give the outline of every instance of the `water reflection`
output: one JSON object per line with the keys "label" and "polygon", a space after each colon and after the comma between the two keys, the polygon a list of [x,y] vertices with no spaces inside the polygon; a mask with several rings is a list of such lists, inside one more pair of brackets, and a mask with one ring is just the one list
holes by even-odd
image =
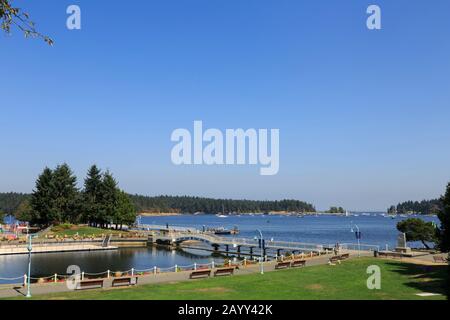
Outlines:
{"label": "water reflection", "polygon": [[[118,250],[97,252],[61,253],[32,255],[32,277],[38,278],[55,274],[66,274],[68,266],[73,265],[79,266],[82,271],[89,273],[97,273],[104,272],[108,270],[115,271],[126,271],[132,268],[139,270],[151,269],[155,266],[162,268],[174,267],[174,265],[185,266],[195,263],[203,264],[214,261],[219,262],[223,260],[221,255],[216,255],[212,256],[210,252],[192,249],[183,249],[174,250],[157,247],[144,247],[140,248],[122,248]],[[21,255],[19,256],[4,256],[0,257],[0,276],[6,278],[18,277],[27,273],[28,259],[28,255]],[[11,283],[11,281],[0,281],[0,283]]]}

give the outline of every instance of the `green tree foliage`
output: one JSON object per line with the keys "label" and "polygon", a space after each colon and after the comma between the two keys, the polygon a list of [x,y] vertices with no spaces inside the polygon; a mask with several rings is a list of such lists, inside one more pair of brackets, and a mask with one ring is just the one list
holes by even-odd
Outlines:
{"label": "green tree foliage", "polygon": [[30,204],[30,200],[28,199],[24,199],[20,204],[14,212],[14,216],[17,220],[22,221],[32,221],[33,219],[33,212]]}
{"label": "green tree foliage", "polygon": [[102,184],[102,197],[101,201],[102,209],[102,214],[100,220],[102,226],[114,222],[114,218],[117,217],[118,205],[118,193],[117,182],[114,178],[110,172],[106,172],[103,177]]}
{"label": "green tree foliage", "polygon": [[79,199],[79,192],[77,188],[77,179],[73,174],[71,170],[67,164],[64,164],[57,166],[53,173],[52,181],[53,179],[53,202],[54,210],[58,216],[57,222],[63,222],[74,223],[78,222],[80,214]]}
{"label": "green tree foliage", "polygon": [[391,206],[387,211],[387,213],[393,215],[391,214],[396,214],[397,212],[396,206]]}
{"label": "green tree foliage", "polygon": [[305,202],[294,200],[268,201],[239,200],[221,199],[215,199],[184,196],[161,196],[153,197],[138,195],[129,195],[136,208],[139,212],[143,212],[158,213],[162,212],[177,213],[192,213],[201,212],[214,214],[219,213],[223,210],[227,213],[260,213],[274,211],[299,212],[316,212],[314,206]]}
{"label": "green tree foliage", "polygon": [[445,252],[450,252],[450,182],[447,186],[446,193],[442,199],[443,207],[442,211],[440,212],[438,216],[441,222],[439,245],[440,249]]}
{"label": "green tree foliage", "polygon": [[100,221],[102,206],[101,207],[102,191],[102,174],[100,169],[94,164],[88,171],[87,176],[84,183],[83,200],[83,210],[84,208],[83,220],[91,223],[92,224],[98,223]]}
{"label": "green tree foliage", "polygon": [[26,194],[18,193],[14,193],[10,192],[12,193],[0,193],[0,211],[2,211],[7,215],[12,215],[21,203],[25,200],[30,198],[30,195]]}
{"label": "green tree foliage", "polygon": [[54,41],[47,36],[42,34],[36,30],[34,22],[30,20],[29,14],[21,9],[12,5],[13,0],[0,0],[0,28],[10,35],[11,31],[11,27],[15,27],[22,31],[25,37],[29,37],[40,38],[50,45],[53,45]]}
{"label": "green tree foliage", "polygon": [[428,250],[430,248],[427,242],[436,242],[436,226],[431,222],[425,222],[424,220],[416,218],[410,218],[412,219],[407,219],[398,223],[396,228],[401,232],[406,234],[406,241],[421,241]]}
{"label": "green tree foliage", "polygon": [[345,213],[345,209],[341,207],[332,207],[326,212],[329,213],[334,213],[332,214],[341,213]]}
{"label": "green tree foliage", "polygon": [[106,227],[112,223],[118,228],[122,228],[124,224],[129,225],[134,224],[136,217],[136,211],[134,206],[127,194],[119,189],[117,182],[109,171],[103,174],[97,166],[93,165],[89,170],[85,181],[83,195],[85,214],[84,213],[85,221],[94,226]]}
{"label": "green tree foliage", "polygon": [[65,223],[76,223],[79,219],[80,214],[79,201],[79,194],[76,185],[76,178],[67,164],[58,165],[54,171],[46,167],[37,180],[35,189],[32,194],[30,203],[32,211],[32,218],[31,222],[42,225]]}
{"label": "green tree foliage", "polygon": [[123,225],[130,225],[134,223],[136,219],[136,211],[134,205],[128,195],[122,190],[117,190],[117,209],[114,218],[114,222],[116,226],[116,229],[120,227],[121,230]]}
{"label": "green tree foliage", "polygon": [[133,203],[126,193],[120,190],[117,182],[110,172],[102,173],[100,169],[94,165],[90,168],[84,183],[84,188],[82,192],[78,190],[76,178],[67,164],[58,165],[54,170],[45,168],[38,178],[33,192],[30,196],[12,193],[8,194],[0,194],[0,208],[6,212],[3,208],[7,208],[9,214],[14,214],[20,221],[28,221],[35,225],[47,226],[51,224],[72,223],[88,223],[94,226],[106,227],[112,223],[120,227],[134,223],[136,215],[136,211]]}
{"label": "green tree foliage", "polygon": [[412,201],[408,201],[401,203],[399,203],[396,207],[394,206],[389,209],[389,212],[393,207],[398,214],[422,214],[426,215],[433,214],[437,214],[442,211],[443,205],[441,199],[436,199],[432,200]]}
{"label": "green tree foliage", "polygon": [[0,224],[4,222],[4,218],[6,217],[6,214],[2,211],[0,209]]}
{"label": "green tree foliage", "polygon": [[30,204],[32,209],[33,214],[32,215],[33,217],[31,222],[42,225],[48,225],[54,222],[60,221],[61,215],[55,210],[54,201],[54,193],[53,172],[50,168],[45,168],[36,181],[35,188],[31,196]]}

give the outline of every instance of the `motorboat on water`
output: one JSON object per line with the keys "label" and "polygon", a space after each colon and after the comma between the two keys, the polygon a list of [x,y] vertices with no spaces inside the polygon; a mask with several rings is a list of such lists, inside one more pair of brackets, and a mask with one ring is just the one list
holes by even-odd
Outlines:
{"label": "motorboat on water", "polygon": [[214,233],[216,235],[235,235],[239,234],[239,230],[236,226],[232,229],[227,229],[223,227],[217,228],[207,229],[206,231]]}

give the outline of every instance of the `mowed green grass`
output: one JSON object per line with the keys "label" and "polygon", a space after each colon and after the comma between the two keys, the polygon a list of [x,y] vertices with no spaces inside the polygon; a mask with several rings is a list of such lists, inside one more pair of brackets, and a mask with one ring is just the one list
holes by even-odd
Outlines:
{"label": "mowed green grass", "polygon": [[[232,299],[245,300],[304,300],[328,299],[365,300],[395,299],[399,300],[422,299],[446,299],[445,295],[423,298],[415,295],[422,292],[443,293],[447,266],[439,266],[427,267],[385,260],[365,258],[347,261],[337,266],[314,266],[305,268],[271,272],[262,275],[256,274],[173,283],[137,286],[133,288],[86,291],[82,291],[42,296],[35,296],[34,299],[71,299],[104,300],[108,299],[119,300],[140,300],[144,299],[159,300],[209,300],[213,299],[222,300]],[[381,290],[369,290],[366,284],[368,276],[367,267],[371,265],[378,265],[381,270]]]}
{"label": "mowed green grass", "polygon": [[[447,266],[437,266],[427,267],[393,261],[368,258],[362,258],[344,262],[340,265],[332,266],[327,265],[272,272],[268,272],[264,275],[256,274],[182,282],[139,286],[125,289],[117,289],[82,291],[35,296],[36,300],[48,299],[53,300],[75,299],[82,300],[141,300],[145,299],[158,300],[209,300],[213,299],[222,300],[232,299],[243,300],[271,299],[276,300],[325,300],[329,299],[346,300],[378,300],[391,299],[400,300],[423,299],[446,299],[444,287]],[[378,265],[381,270],[381,290],[369,290],[366,285],[368,276],[367,267],[371,265]],[[415,295],[422,292],[440,293],[443,295],[425,298]]]}

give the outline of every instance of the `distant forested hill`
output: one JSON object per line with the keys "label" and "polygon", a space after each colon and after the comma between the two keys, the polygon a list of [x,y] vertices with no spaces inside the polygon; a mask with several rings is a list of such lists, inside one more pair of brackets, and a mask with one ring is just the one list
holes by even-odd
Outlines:
{"label": "distant forested hill", "polygon": [[22,202],[23,201],[29,198],[29,195],[20,193],[16,193],[10,192],[12,193],[0,193],[0,211],[2,211],[8,215],[10,215],[14,213],[14,212],[17,208]]}
{"label": "distant forested hill", "polygon": [[215,199],[183,196],[179,197],[169,196],[150,197],[137,195],[130,195],[139,212],[149,212],[153,213],[164,212],[169,213],[169,212],[192,213],[198,212],[211,213],[218,213],[222,212],[222,207],[226,214],[232,212],[249,213],[256,213],[274,211],[303,212],[316,212],[315,207],[311,204],[296,200],[266,201],[239,200],[221,199]]}
{"label": "distant forested hill", "polygon": [[[224,209],[225,213],[233,212],[250,213],[257,213],[273,211],[304,212],[316,212],[315,207],[311,204],[302,201],[294,200],[268,201],[264,201],[216,199],[182,196],[163,196],[153,197],[138,195],[129,195],[135,206],[138,212],[159,213],[194,213],[198,212],[213,213],[220,213]],[[29,199],[30,195],[18,193],[0,193],[0,210],[8,214],[13,214],[22,201]]]}
{"label": "distant forested hill", "polygon": [[434,199],[434,200],[412,201],[408,201],[401,203],[399,203],[396,207],[394,206],[388,211],[392,213],[393,209],[395,208],[396,212],[400,214],[406,214],[410,213],[421,214],[436,214],[440,212],[443,208],[443,204],[441,199]]}

